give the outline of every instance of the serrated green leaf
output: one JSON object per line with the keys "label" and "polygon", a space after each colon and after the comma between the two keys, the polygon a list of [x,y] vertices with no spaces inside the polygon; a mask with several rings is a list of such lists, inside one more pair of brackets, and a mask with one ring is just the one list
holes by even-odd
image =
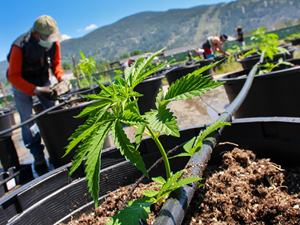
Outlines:
{"label": "serrated green leaf", "polygon": [[145,130],[145,126],[144,124],[140,124],[136,130],[135,135],[136,150],[137,149],[138,149],[142,140],[143,134]]}
{"label": "serrated green leaf", "polygon": [[164,93],[162,89],[159,89],[159,91],[157,95],[155,104],[158,109],[163,98],[163,95]]}
{"label": "serrated green leaf", "polygon": [[123,128],[119,122],[117,122],[113,128],[112,131],[114,138],[115,142],[117,146],[120,150],[121,154],[124,155],[127,160],[130,160],[131,164],[134,165],[140,170],[148,177],[149,177],[143,161],[139,151],[135,149],[134,145],[131,143],[124,131]]}
{"label": "serrated green leaf", "polygon": [[177,137],[181,136],[180,135],[178,127],[176,124],[177,123],[176,118],[177,117],[173,116],[173,112],[170,112],[170,109],[168,109],[165,107],[161,107],[157,110],[153,110],[152,112],[153,112],[147,119],[147,120],[149,123],[149,125],[152,129],[157,131],[161,133],[163,132],[164,133],[167,135],[171,135]]}
{"label": "serrated green leaf", "polygon": [[98,95],[94,94],[89,94],[91,95],[79,95],[81,96],[88,99],[93,100],[97,100],[102,99],[102,97]]}
{"label": "serrated green leaf", "polygon": [[201,183],[196,187],[199,188],[203,186],[205,185],[202,183]]}
{"label": "serrated green leaf", "polygon": [[149,123],[142,118],[142,117],[137,114],[131,112],[131,111],[128,110],[123,113],[123,114],[118,116],[118,119],[122,122],[130,125],[143,124],[147,124]]}
{"label": "serrated green leaf", "polygon": [[164,196],[165,196],[164,193],[177,181],[183,172],[185,170],[181,170],[174,174],[171,174],[170,178],[168,179],[167,180],[165,184],[163,185],[161,189],[157,195],[157,199],[159,199]]}
{"label": "serrated green leaf", "polygon": [[213,80],[211,80],[210,76],[205,76],[193,74],[189,74],[183,77],[182,77],[175,82],[171,84],[162,103],[162,105],[165,105],[165,102],[177,100],[181,100],[190,99],[201,94],[206,92],[214,88],[221,86],[224,82],[217,82]]}
{"label": "serrated green leaf", "polygon": [[89,144],[88,151],[86,158],[87,159],[86,163],[86,167],[85,171],[86,175],[86,180],[88,180],[88,182],[89,192],[90,192],[95,204],[95,208],[99,207],[98,206],[99,190],[99,176],[100,172],[101,156],[102,148],[105,141],[109,132],[113,126],[115,122],[111,121],[107,121],[109,122],[103,123],[97,127],[97,132],[94,132],[94,133],[93,137],[89,140]]}
{"label": "serrated green leaf", "polygon": [[196,177],[187,177],[189,178],[185,178],[181,179],[178,181],[173,185],[169,188],[172,191],[176,190],[176,189],[188,184],[193,183],[193,182],[202,180],[202,178]]}
{"label": "serrated green leaf", "polygon": [[[143,72],[152,60],[164,50],[165,49],[161,49],[146,59],[140,62],[135,71],[133,71],[133,74],[131,84],[130,86],[133,88],[139,83],[140,83],[141,79],[139,82],[134,82],[137,80],[140,78],[141,78]],[[142,81],[144,79],[143,77]]]}
{"label": "serrated green leaf", "polygon": [[209,126],[202,132],[201,131],[197,138],[194,146],[190,152],[191,155],[193,155],[196,151],[201,150],[199,149],[202,144],[203,140],[211,133],[217,129],[221,127],[226,125],[231,126],[231,124],[227,122],[223,122],[223,120],[217,120],[217,121],[213,123]]}
{"label": "serrated green leaf", "polygon": [[161,177],[155,177],[151,178],[152,180],[161,184],[165,184],[166,182],[166,181],[163,177],[159,176]]}
{"label": "serrated green leaf", "polygon": [[84,117],[88,115],[97,110],[98,111],[102,111],[102,114],[104,114],[104,113],[111,105],[111,101],[108,101],[105,100],[101,101],[94,103],[93,104],[88,106],[84,108],[80,114],[76,116],[73,117],[75,118],[79,118]]}
{"label": "serrated green leaf", "polygon": [[117,212],[111,219],[109,223],[106,223],[106,225],[120,225],[118,224],[127,225],[139,225],[139,219],[143,218],[141,219],[147,220],[148,218],[148,213],[150,212],[150,208],[151,204],[156,200],[153,198],[146,197],[146,198],[135,200],[128,203],[129,207],[124,207],[124,209]]}
{"label": "serrated green leaf", "polygon": [[157,195],[158,193],[158,191],[154,190],[143,190],[145,191],[140,191],[140,193],[148,197],[153,197]]}
{"label": "serrated green leaf", "polygon": [[101,88],[101,92],[105,92],[107,94],[111,96],[113,96],[113,93],[109,90],[110,89],[106,87],[101,83],[94,77],[94,79],[100,87]]}
{"label": "serrated green leaf", "polygon": [[193,137],[192,139],[185,144],[184,143],[183,149],[188,153],[190,153],[190,151],[192,148],[195,142],[196,138],[197,137]]}
{"label": "serrated green leaf", "polygon": [[185,152],[184,153],[180,153],[177,155],[170,157],[168,158],[170,159],[178,157],[187,157],[185,156],[191,157],[191,155],[189,153]]}
{"label": "serrated green leaf", "polygon": [[145,95],[139,93],[135,91],[131,91],[129,94],[130,97],[141,97]]}

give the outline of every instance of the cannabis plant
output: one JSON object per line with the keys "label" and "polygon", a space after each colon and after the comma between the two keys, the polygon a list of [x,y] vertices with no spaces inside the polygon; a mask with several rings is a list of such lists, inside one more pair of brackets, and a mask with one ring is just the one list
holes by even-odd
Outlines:
{"label": "cannabis plant", "polygon": [[279,47],[280,42],[278,41],[279,39],[278,35],[273,33],[266,33],[266,28],[264,27],[260,27],[262,28],[258,28],[252,32],[252,36],[249,38],[254,41],[255,45],[259,46],[258,47],[251,50],[242,55],[241,58],[243,58],[251,54],[256,53],[260,55],[264,52],[265,52],[265,60],[269,59],[273,60],[275,54],[280,52],[285,53],[289,55],[290,53],[285,48],[281,47]]}
{"label": "cannabis plant", "polygon": [[93,86],[93,81],[92,74],[96,68],[97,63],[95,62],[93,57],[91,56],[90,58],[86,58],[82,51],[80,51],[80,54],[82,59],[79,60],[79,64],[77,66],[77,70],[83,77],[83,78],[80,82],[81,86],[84,87],[89,87]]}
{"label": "cannabis plant", "polygon": [[269,73],[275,68],[280,66],[281,65],[285,65],[292,66],[295,64],[291,64],[293,63],[283,61],[283,60],[281,57],[276,64],[267,62],[267,63],[263,65],[261,65],[257,66],[262,68],[263,69],[259,70],[258,74],[260,75],[262,74]]}
{"label": "cannabis plant", "polygon": [[[142,95],[133,89],[148,76],[156,71],[165,67],[169,63],[164,63],[148,67],[152,60],[164,50],[162,49],[146,59],[142,57],[137,60],[132,67],[126,69],[124,79],[119,76],[117,76],[110,86],[105,87],[101,83],[97,82],[102,90],[98,95],[93,95],[83,96],[91,100],[99,100],[94,103],[83,110],[77,117],[82,117],[89,116],[84,125],[81,125],[69,139],[70,143],[66,148],[66,155],[76,146],[79,145],[70,170],[70,175],[77,169],[84,159],[86,159],[86,178],[88,181],[88,186],[96,207],[98,206],[99,190],[99,179],[102,147],[107,136],[111,130],[116,144],[122,155],[140,170],[148,177],[147,170],[139,151],[139,147],[144,133],[150,136],[156,144],[164,160],[166,179],[162,177],[152,178],[152,180],[157,181],[160,185],[160,191],[144,191],[145,198],[129,202],[129,206],[118,212],[107,224],[138,224],[138,218],[147,219],[151,204],[164,200],[174,190],[184,185],[202,179],[198,177],[192,177],[179,179],[183,171],[173,174],[166,152],[159,139],[160,134],[171,135],[179,138],[180,134],[177,124],[176,118],[167,106],[172,101],[190,99],[206,92],[221,85],[223,82],[216,82],[208,76],[202,76],[201,73],[216,64],[209,65],[184,76],[171,85],[163,99],[164,92],[161,88],[156,98],[156,105],[157,109],[152,109],[144,115],[140,114],[137,102]],[[193,139],[193,143],[188,145],[191,147],[186,151],[186,155],[190,156],[201,149],[202,140],[212,131],[226,124],[221,121],[217,121],[210,126],[206,131],[201,133]],[[130,125],[136,128],[135,137],[135,145],[131,143],[129,139],[125,133],[121,123]]]}

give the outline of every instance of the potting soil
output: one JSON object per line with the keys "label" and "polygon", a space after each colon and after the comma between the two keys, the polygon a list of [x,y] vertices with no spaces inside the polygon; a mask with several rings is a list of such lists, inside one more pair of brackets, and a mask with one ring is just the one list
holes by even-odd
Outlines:
{"label": "potting soil", "polygon": [[[109,221],[110,217],[112,217],[121,206],[123,202],[127,197],[132,188],[133,187],[121,187],[116,191],[109,194],[109,195],[99,207],[93,212],[87,215],[83,214],[78,220],[73,220],[67,224],[72,225],[79,225],[77,224],[86,225],[92,224],[95,225],[105,225],[105,223]],[[137,188],[136,187],[131,196],[132,196],[130,200],[136,199],[145,197],[139,192],[146,190],[158,190],[158,187],[152,187],[159,184],[155,182],[153,182],[148,184],[144,184],[140,183]],[[160,210],[162,206],[162,203],[151,206],[151,211],[153,211],[149,213],[149,218],[147,221],[150,225],[155,219],[157,214]]]}
{"label": "potting soil", "polygon": [[217,168],[207,168],[205,175],[205,183],[204,187],[197,190],[189,207],[185,218],[183,222],[184,225],[191,224],[191,225],[198,224],[300,224],[300,173],[299,168],[294,170],[282,169],[277,165],[271,162],[270,159],[264,159],[256,160],[254,152],[246,151],[235,148],[232,152],[228,152],[223,155],[223,163],[221,167]]}

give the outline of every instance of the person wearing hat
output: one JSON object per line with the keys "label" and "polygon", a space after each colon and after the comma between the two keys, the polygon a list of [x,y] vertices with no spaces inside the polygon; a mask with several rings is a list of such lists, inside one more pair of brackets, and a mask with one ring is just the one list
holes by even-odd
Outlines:
{"label": "person wearing hat", "polygon": [[[9,65],[7,76],[8,80],[12,85],[12,87],[17,109],[19,113],[21,122],[24,122],[32,117],[33,100],[32,97],[36,95],[45,109],[49,108],[55,105],[56,98],[51,90],[49,89],[51,84],[49,77],[49,69],[50,69],[59,82],[68,81],[64,73],[61,65],[60,44],[59,42],[62,38],[58,30],[57,24],[53,18],[47,15],[42,15],[36,19],[32,28],[27,32],[16,39],[13,43],[7,58]],[[22,126],[22,136],[25,147],[29,149],[34,158],[34,165],[35,169],[38,169],[47,167],[44,155],[44,146],[41,142],[40,134],[36,124],[32,122]]]}
{"label": "person wearing hat", "polygon": [[244,43],[242,28],[241,26],[237,26],[237,28],[236,29],[238,38],[237,39],[239,47],[241,47],[245,46],[245,41]]}
{"label": "person wearing hat", "polygon": [[221,43],[223,43],[227,41],[228,36],[227,34],[223,34],[218,37],[216,36],[212,36],[208,37],[204,43],[202,45],[203,51],[204,49],[204,54],[203,54],[205,59],[213,58],[214,57],[214,53],[212,48],[214,48],[214,50],[222,53],[229,56],[231,55],[225,51],[221,48]]}

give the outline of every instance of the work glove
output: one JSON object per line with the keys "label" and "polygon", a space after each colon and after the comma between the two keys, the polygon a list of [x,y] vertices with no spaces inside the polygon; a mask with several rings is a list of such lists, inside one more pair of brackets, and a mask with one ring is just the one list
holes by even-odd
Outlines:
{"label": "work glove", "polygon": [[47,86],[41,87],[40,86],[36,86],[34,90],[34,94],[36,94],[36,95],[44,98],[48,100],[56,100],[57,98],[56,94],[51,90],[49,88],[51,87]]}
{"label": "work glove", "polygon": [[68,78],[64,75],[60,78],[60,83],[63,82],[65,82],[68,86],[69,90],[71,90],[71,83],[70,83]]}

